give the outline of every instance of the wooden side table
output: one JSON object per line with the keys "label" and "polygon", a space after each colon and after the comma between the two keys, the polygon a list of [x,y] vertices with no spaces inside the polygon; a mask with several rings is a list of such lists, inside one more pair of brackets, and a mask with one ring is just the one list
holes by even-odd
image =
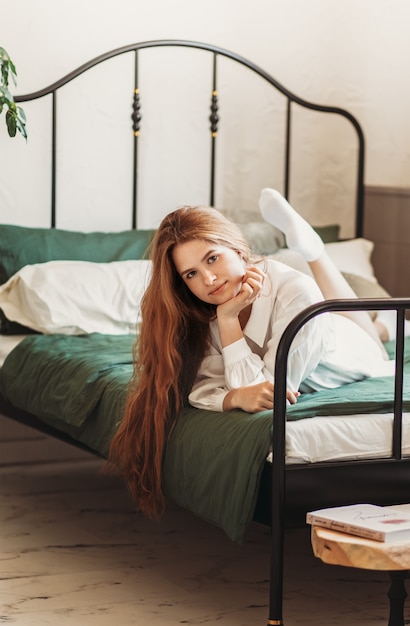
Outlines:
{"label": "wooden side table", "polygon": [[[405,581],[410,565],[410,541],[385,543],[362,538],[316,526],[312,526],[311,533],[311,538],[314,555],[325,563],[362,569],[389,571],[391,582],[388,594],[390,605],[390,610],[388,626],[404,626],[404,604],[406,596]],[[403,505],[397,508],[410,509],[409,505]]]}

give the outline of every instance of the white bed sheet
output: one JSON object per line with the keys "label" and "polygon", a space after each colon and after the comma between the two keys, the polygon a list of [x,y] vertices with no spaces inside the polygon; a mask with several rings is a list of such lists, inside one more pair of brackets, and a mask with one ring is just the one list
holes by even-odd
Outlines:
{"label": "white bed sheet", "polygon": [[[286,431],[286,462],[290,464],[301,463],[313,463],[332,460],[352,460],[370,458],[385,458],[391,456],[392,442],[392,432],[393,414],[367,414],[365,415],[330,416],[323,416],[287,422]],[[2,366],[7,355],[24,339],[25,335],[0,335],[0,367]],[[403,418],[403,456],[410,456],[410,413],[404,413]],[[270,453],[268,461],[273,457]]]}
{"label": "white bed sheet", "polygon": [[[286,423],[286,457],[287,463],[313,463],[332,460],[355,460],[373,458],[387,458],[391,456],[392,448],[392,437],[393,413],[389,414],[366,414],[338,416],[320,416]],[[403,413],[402,443],[402,456],[410,456],[410,413]]]}

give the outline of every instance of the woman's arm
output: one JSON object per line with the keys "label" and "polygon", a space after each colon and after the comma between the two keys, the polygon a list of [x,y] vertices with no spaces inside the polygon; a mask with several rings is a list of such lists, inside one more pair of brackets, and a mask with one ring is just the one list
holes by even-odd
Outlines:
{"label": "woman's arm", "polygon": [[[239,343],[243,347],[244,357],[236,367],[236,375],[230,375],[231,382],[238,383],[233,387],[228,387],[225,372],[224,358],[215,345],[211,346],[210,351],[203,361],[199,370],[197,378],[189,397],[190,404],[197,408],[218,411],[224,411],[238,408],[248,412],[253,413],[273,408],[273,399],[274,385],[272,380],[266,379],[263,371],[264,363],[259,357],[251,352],[244,339]],[[287,390],[287,399],[292,405],[296,402],[299,395],[298,391]],[[229,346],[233,354],[240,352],[235,346]]]}
{"label": "woman's arm", "polygon": [[[196,380],[189,396],[189,402],[194,407],[217,411],[228,410],[234,408],[241,408],[245,410],[249,410],[245,392],[239,392],[239,388],[254,387],[256,390],[259,384],[269,383],[263,374],[263,362],[260,357],[252,353],[244,338],[225,349],[221,349],[219,334],[215,324],[211,329],[211,344],[207,354],[203,360],[198,371]],[[227,350],[234,360],[229,366],[229,374],[226,370],[226,364],[224,354]],[[270,395],[273,396],[273,385],[270,381]]]}
{"label": "woman's arm", "polygon": [[[250,413],[254,413],[265,410],[273,409],[274,384],[269,381],[266,381],[255,385],[233,389],[226,394],[223,403],[223,411],[238,408]],[[287,389],[287,399],[291,404],[295,404],[300,393],[297,391],[293,392]]]}

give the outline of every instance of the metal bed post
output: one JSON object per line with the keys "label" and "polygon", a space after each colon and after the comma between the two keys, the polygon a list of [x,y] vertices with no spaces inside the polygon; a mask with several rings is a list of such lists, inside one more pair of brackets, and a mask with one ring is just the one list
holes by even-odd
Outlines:
{"label": "metal bed post", "polygon": [[404,332],[405,312],[405,308],[399,308],[397,312],[396,345],[396,358],[395,389],[394,419],[393,426],[392,456],[397,460],[402,459],[402,415],[403,393],[403,380],[404,358]]}
{"label": "metal bed post", "polygon": [[355,117],[349,115],[348,118],[354,126],[358,140],[357,172],[356,191],[356,213],[355,236],[358,237],[363,237],[364,219],[364,178],[365,156],[365,140],[363,130]]}
{"label": "metal bed post", "polygon": [[211,114],[209,118],[211,125],[210,129],[211,131],[211,160],[210,183],[210,206],[214,206],[215,196],[215,176],[216,154],[216,140],[218,132],[218,124],[219,120],[218,111],[218,102],[217,79],[217,53],[213,53],[213,73],[212,84],[211,109]]}
{"label": "metal bed post", "polygon": [[291,101],[288,97],[287,102],[286,122],[285,145],[285,163],[284,186],[284,194],[285,198],[289,199],[290,179],[290,164],[291,130]]}
{"label": "metal bed post", "polygon": [[[273,452],[272,471],[271,535],[270,591],[270,600],[268,626],[281,626],[283,622],[283,581],[284,559],[284,530],[285,518],[284,514],[285,504],[285,448],[286,390],[287,352],[285,347],[286,357],[282,362],[277,357],[275,367],[275,387],[273,415],[281,417],[273,422],[273,435],[272,448]],[[283,368],[279,368],[279,363],[284,363]],[[280,342],[278,349],[278,356],[280,347],[284,342]]]}
{"label": "metal bed post", "polygon": [[140,120],[141,122],[140,105],[139,85],[138,76],[138,50],[135,50],[134,88],[133,105],[133,112],[131,116],[133,123],[133,132],[134,136],[133,147],[133,178],[132,183],[133,187],[132,196],[132,228],[137,229],[138,190],[138,140],[140,132]]}
{"label": "metal bed post", "polygon": [[56,168],[56,164],[57,152],[56,148],[57,138],[57,92],[55,89],[52,93],[52,156],[51,154],[52,162],[52,170],[51,174],[52,178],[51,183],[51,227],[54,228],[56,227],[56,175],[57,177]]}

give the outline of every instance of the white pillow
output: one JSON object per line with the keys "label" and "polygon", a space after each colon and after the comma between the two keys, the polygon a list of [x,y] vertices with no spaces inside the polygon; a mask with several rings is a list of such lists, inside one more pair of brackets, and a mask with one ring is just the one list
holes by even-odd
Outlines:
{"label": "white pillow", "polygon": [[371,261],[371,257],[374,247],[374,243],[364,238],[358,238],[349,240],[325,244],[325,248],[327,253],[341,272],[355,274],[373,282],[377,282]]}
{"label": "white pillow", "polygon": [[[372,242],[363,238],[358,238],[349,240],[325,244],[325,249],[327,253],[341,272],[356,275],[375,283],[377,282],[371,260],[371,256],[374,246]],[[288,249],[284,248],[275,253],[271,257],[309,275],[313,275],[308,264],[299,254]]]}
{"label": "white pillow", "polygon": [[0,307],[8,319],[45,334],[59,333],[76,335],[97,332],[105,334],[135,334],[140,318],[140,302],[150,277],[151,262],[146,260],[131,260],[107,263],[96,263],[80,261],[53,261],[25,266],[4,284],[0,286]]}
{"label": "white pillow", "polygon": [[313,277],[313,275],[310,269],[309,265],[300,254],[291,250],[287,248],[283,248],[272,254],[267,257],[287,265],[297,270]]}

